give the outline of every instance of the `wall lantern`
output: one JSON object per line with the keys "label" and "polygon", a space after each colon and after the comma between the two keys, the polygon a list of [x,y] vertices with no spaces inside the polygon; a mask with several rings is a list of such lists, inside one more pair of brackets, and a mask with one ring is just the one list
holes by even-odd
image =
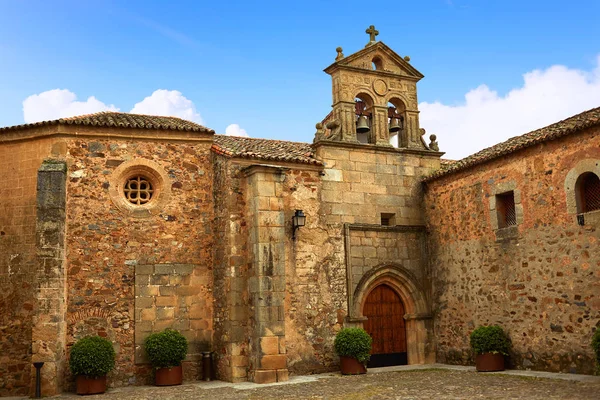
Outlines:
{"label": "wall lantern", "polygon": [[304,214],[302,210],[296,210],[294,215],[292,218],[292,224],[293,230],[292,235],[292,239],[295,239],[295,233],[297,229],[305,225],[306,220],[306,216]]}

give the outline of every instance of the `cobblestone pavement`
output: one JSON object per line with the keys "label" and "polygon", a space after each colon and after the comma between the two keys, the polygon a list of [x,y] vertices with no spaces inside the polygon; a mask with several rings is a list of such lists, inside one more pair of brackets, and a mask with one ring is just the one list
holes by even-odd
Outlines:
{"label": "cobblestone pavement", "polygon": [[[376,373],[358,376],[341,376],[337,374],[301,377],[295,378],[291,381],[295,383],[258,386],[251,384],[226,384],[219,382],[201,382],[173,387],[133,387],[113,389],[100,397],[86,395],[86,399],[118,400],[150,399],[154,400],[187,399],[235,400],[304,399],[357,400],[370,399],[526,399],[530,400],[569,399],[600,399],[600,380],[580,382],[566,380],[550,379],[447,370],[427,369],[413,371]],[[75,395],[67,394],[54,398],[74,400]]]}

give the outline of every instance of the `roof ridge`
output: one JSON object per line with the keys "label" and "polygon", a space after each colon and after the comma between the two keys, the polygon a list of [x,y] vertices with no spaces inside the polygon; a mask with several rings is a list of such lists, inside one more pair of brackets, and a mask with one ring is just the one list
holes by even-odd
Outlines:
{"label": "roof ridge", "polygon": [[214,134],[214,130],[206,127],[196,122],[184,119],[180,117],[130,113],[118,111],[104,111],[67,117],[61,117],[57,119],[40,121],[5,127],[0,127],[0,132],[5,131],[11,131],[36,127],[62,124],[71,125],[84,125],[103,127],[116,127],[136,129],[156,129],[185,131],[206,132]]}
{"label": "roof ridge", "polygon": [[515,152],[545,141],[556,139],[592,126],[600,124],[600,107],[595,107],[546,126],[526,133],[509,138],[504,141],[485,148],[464,158],[455,161],[445,169],[437,170],[423,180],[428,181],[484,163]]}
{"label": "roof ridge", "polygon": [[301,142],[285,140],[276,139],[262,138],[248,137],[242,136],[238,136],[222,134],[215,134],[215,137],[223,137],[240,138],[244,140],[264,140],[272,142],[290,143],[297,144],[308,145],[309,147],[312,143],[306,142]]}

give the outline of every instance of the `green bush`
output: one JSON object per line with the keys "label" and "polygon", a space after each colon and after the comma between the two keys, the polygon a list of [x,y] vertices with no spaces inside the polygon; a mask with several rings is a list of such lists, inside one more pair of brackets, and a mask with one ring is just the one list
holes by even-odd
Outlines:
{"label": "green bush", "polygon": [[500,326],[493,325],[491,326],[482,326],[475,329],[470,336],[470,343],[472,348],[476,355],[480,354],[489,353],[508,355],[510,343],[508,338]]}
{"label": "green bush", "polygon": [[162,332],[158,333],[154,333],[147,337],[145,341],[145,349],[150,361],[154,368],[168,368],[180,365],[187,355],[188,345],[186,338],[182,334],[175,330],[167,328]]}
{"label": "green bush", "polygon": [[597,370],[597,374],[599,374],[600,376],[600,327],[598,327],[593,335],[591,344],[595,354],[596,360]]}
{"label": "green bush", "polygon": [[358,328],[344,328],[339,331],[334,340],[334,349],[339,356],[345,356],[354,358],[363,364],[365,364],[369,361],[372,342],[372,339],[364,329]]}
{"label": "green bush", "polygon": [[71,347],[69,364],[73,375],[83,375],[91,377],[100,377],[105,376],[114,368],[115,362],[115,352],[112,344],[108,339],[97,336],[89,336],[83,338],[78,341]]}

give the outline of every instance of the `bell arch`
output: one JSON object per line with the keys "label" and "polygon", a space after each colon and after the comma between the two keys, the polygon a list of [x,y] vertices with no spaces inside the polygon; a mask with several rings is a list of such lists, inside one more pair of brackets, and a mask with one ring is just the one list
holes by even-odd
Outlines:
{"label": "bell arch", "polygon": [[373,112],[374,100],[372,96],[364,92],[357,93],[354,100],[355,104],[355,126],[356,140],[360,143],[364,144],[373,142],[373,118],[374,114]]}
{"label": "bell arch", "polygon": [[387,104],[388,108],[388,117],[389,139],[391,145],[396,148],[403,147],[407,147],[407,139],[405,134],[404,136],[404,122],[406,119],[406,103],[398,97],[393,97],[389,99]]}
{"label": "bell arch", "polygon": [[393,289],[400,297],[405,309],[406,335],[408,364],[422,364],[435,362],[435,354],[433,342],[433,325],[429,301],[423,289],[414,275],[400,264],[386,264],[372,269],[363,276],[355,288],[350,305],[350,318],[361,325],[366,318],[363,313],[364,304],[369,294],[377,287],[381,285],[386,285]]}

